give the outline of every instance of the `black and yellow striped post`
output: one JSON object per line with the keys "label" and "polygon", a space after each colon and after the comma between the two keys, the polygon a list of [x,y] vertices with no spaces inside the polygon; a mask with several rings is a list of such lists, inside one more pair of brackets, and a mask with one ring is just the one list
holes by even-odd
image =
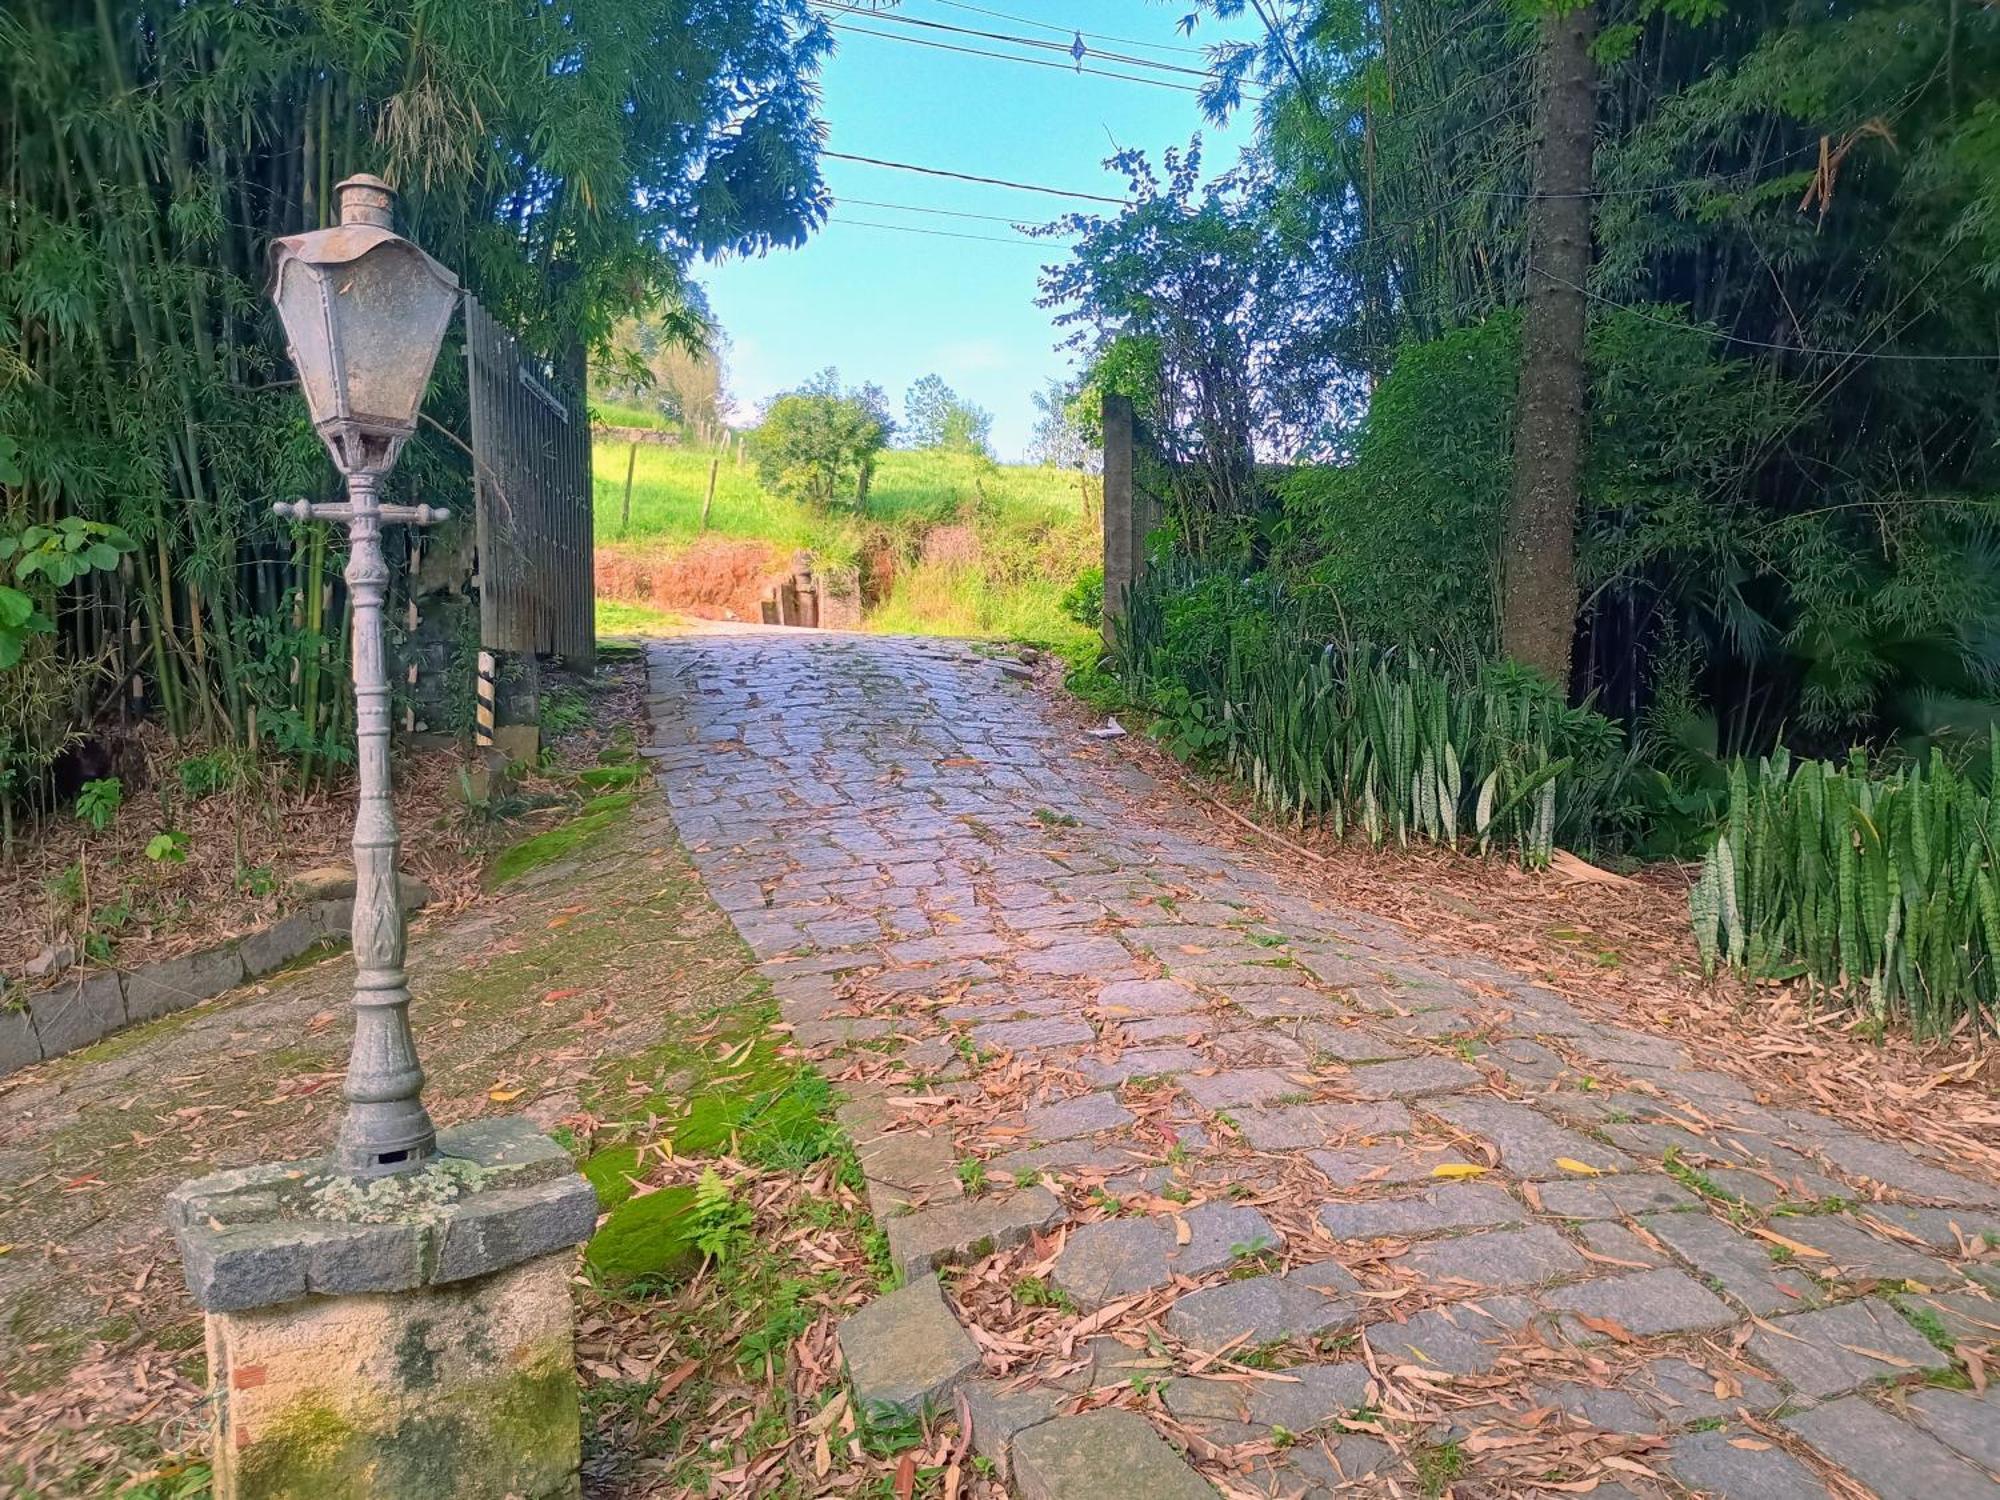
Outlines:
{"label": "black and yellow striped post", "polygon": [[492,652],[480,651],[477,659],[476,710],[475,744],[483,749],[493,747],[496,716],[495,660]]}

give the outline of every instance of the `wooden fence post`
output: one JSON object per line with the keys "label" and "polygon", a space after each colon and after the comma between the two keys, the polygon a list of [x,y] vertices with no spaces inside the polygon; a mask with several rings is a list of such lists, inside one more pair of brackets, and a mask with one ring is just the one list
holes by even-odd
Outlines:
{"label": "wooden fence post", "polygon": [[706,490],[700,516],[699,530],[704,532],[708,529],[710,512],[716,489],[720,463],[720,455],[711,458]]}
{"label": "wooden fence post", "polygon": [[631,443],[628,455],[627,474],[625,480],[621,515],[620,536],[623,537],[629,532],[636,456],[639,444],[635,438]]}

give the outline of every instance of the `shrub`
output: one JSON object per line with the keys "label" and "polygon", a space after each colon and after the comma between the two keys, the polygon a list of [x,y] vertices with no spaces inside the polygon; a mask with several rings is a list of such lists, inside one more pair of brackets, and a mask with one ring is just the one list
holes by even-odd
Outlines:
{"label": "shrub", "polygon": [[[1865,751],[1855,750],[1844,767],[1815,759],[1793,764],[1783,752],[1731,770],[1727,814],[1690,896],[1690,910],[1704,965],[1711,973],[1719,962],[1765,976],[1801,973],[1826,992],[1860,1000],[1878,1021],[1903,1016],[1918,1034],[1939,1034],[1963,1023],[1992,1028],[1996,1017],[1995,962],[2000,956],[2000,887],[1996,887],[1995,850],[2000,841],[2000,805],[1992,794],[1941,758],[1893,772],[1871,765]],[[1989,778],[2000,773],[2000,730],[1989,738]]]}
{"label": "shrub", "polygon": [[1104,601],[1104,575],[1102,566],[1094,566],[1084,570],[1061,598],[1061,607],[1064,614],[1078,623],[1093,630],[1101,627]]}
{"label": "shrub", "polygon": [[1553,686],[1519,666],[1492,665],[1473,671],[1456,670],[1441,657],[1322,639],[1282,586],[1266,578],[1238,579],[1183,567],[1161,569],[1134,591],[1121,646],[1128,675],[1142,700],[1161,709],[1169,744],[1189,755],[1213,753],[1247,782],[1260,804],[1297,819],[1325,818],[1339,834],[1355,826],[1370,839],[1511,847],[1530,866],[1546,864],[1556,841],[1591,846],[1631,766],[1620,728],[1587,707],[1571,709]]}

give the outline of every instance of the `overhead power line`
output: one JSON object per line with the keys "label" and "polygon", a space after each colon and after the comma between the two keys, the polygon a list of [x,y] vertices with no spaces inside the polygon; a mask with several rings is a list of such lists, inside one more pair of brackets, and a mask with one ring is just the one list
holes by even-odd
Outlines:
{"label": "overhead power line", "polygon": [[1103,69],[1071,66],[1051,59],[1031,58],[870,29],[839,21],[832,21],[827,24],[835,30],[924,48],[980,57],[1027,66],[1043,67],[1063,72],[1110,78],[1195,95],[1203,93],[1200,87]]}
{"label": "overhead power line", "polygon": [[827,221],[829,225],[847,225],[931,236],[996,243],[1037,250],[1044,248],[1035,241],[1020,237],[1011,238],[852,218],[835,217]]}
{"label": "overhead power line", "polygon": [[[1011,21],[1060,34],[1071,34],[1075,29],[1036,19],[972,4],[965,0],[934,0],[935,3],[955,9]],[[1199,47],[1162,43],[1085,30],[1081,35],[1151,50],[1170,52],[1207,58],[1206,52]]]}
{"label": "overhead power line", "polygon": [[1027,221],[1020,215],[1000,215],[948,209],[940,207],[863,199],[841,194],[836,203],[960,218],[982,220],[1017,225]]}
{"label": "overhead power line", "polygon": [[1125,207],[1127,200],[1104,195],[1020,182],[932,167],[823,149],[821,157],[1017,190]]}
{"label": "overhead power line", "polygon": [[1068,56],[1073,62],[1063,66],[1080,65],[1084,58],[1091,57],[1191,77],[1213,80],[1219,76],[1213,69],[1194,67],[1092,48],[1083,43],[1081,32],[1074,33],[1070,44],[1012,33],[963,27],[887,11],[872,10],[840,0],[811,0],[817,9],[857,16],[873,21],[886,22],[1053,52]]}
{"label": "overhead power line", "polygon": [[1697,324],[1680,322],[1649,313],[1640,308],[1603,295],[1531,262],[1529,271],[1547,280],[1574,290],[1589,300],[1625,311],[1647,321],[1678,330],[1696,332],[1727,343],[1805,357],[1839,360],[1870,360],[1943,363],[2000,362],[2000,351],[1985,353],[1905,353],[1890,351],[1816,348],[1777,343],[1745,337]]}

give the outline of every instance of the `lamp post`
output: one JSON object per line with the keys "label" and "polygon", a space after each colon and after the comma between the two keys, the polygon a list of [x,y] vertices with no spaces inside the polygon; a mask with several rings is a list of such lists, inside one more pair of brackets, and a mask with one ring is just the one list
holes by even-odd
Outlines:
{"label": "lamp post", "polygon": [[351,593],[353,685],[356,698],[358,801],[353,843],[356,881],[351,930],[355,963],[354,1034],[343,1093],[348,1104],[332,1162],[345,1176],[370,1177],[419,1169],[436,1151],[436,1131],[421,1099],[423,1076],[408,1018],[409,993],[404,972],[405,929],[397,883],[399,836],[391,796],[389,700],[382,621],[389,574],[380,542],[383,524],[429,525],[449,518],[443,508],[382,504],[378,489],[410,434],[460,288],[452,273],[392,229],[395,191],[379,178],[360,174],[337,185],[338,226],[280,239],[273,245],[270,287],[316,428],[347,483],[346,504],[279,503],[277,513],[298,521],[345,521],[351,551],[344,575]]}

